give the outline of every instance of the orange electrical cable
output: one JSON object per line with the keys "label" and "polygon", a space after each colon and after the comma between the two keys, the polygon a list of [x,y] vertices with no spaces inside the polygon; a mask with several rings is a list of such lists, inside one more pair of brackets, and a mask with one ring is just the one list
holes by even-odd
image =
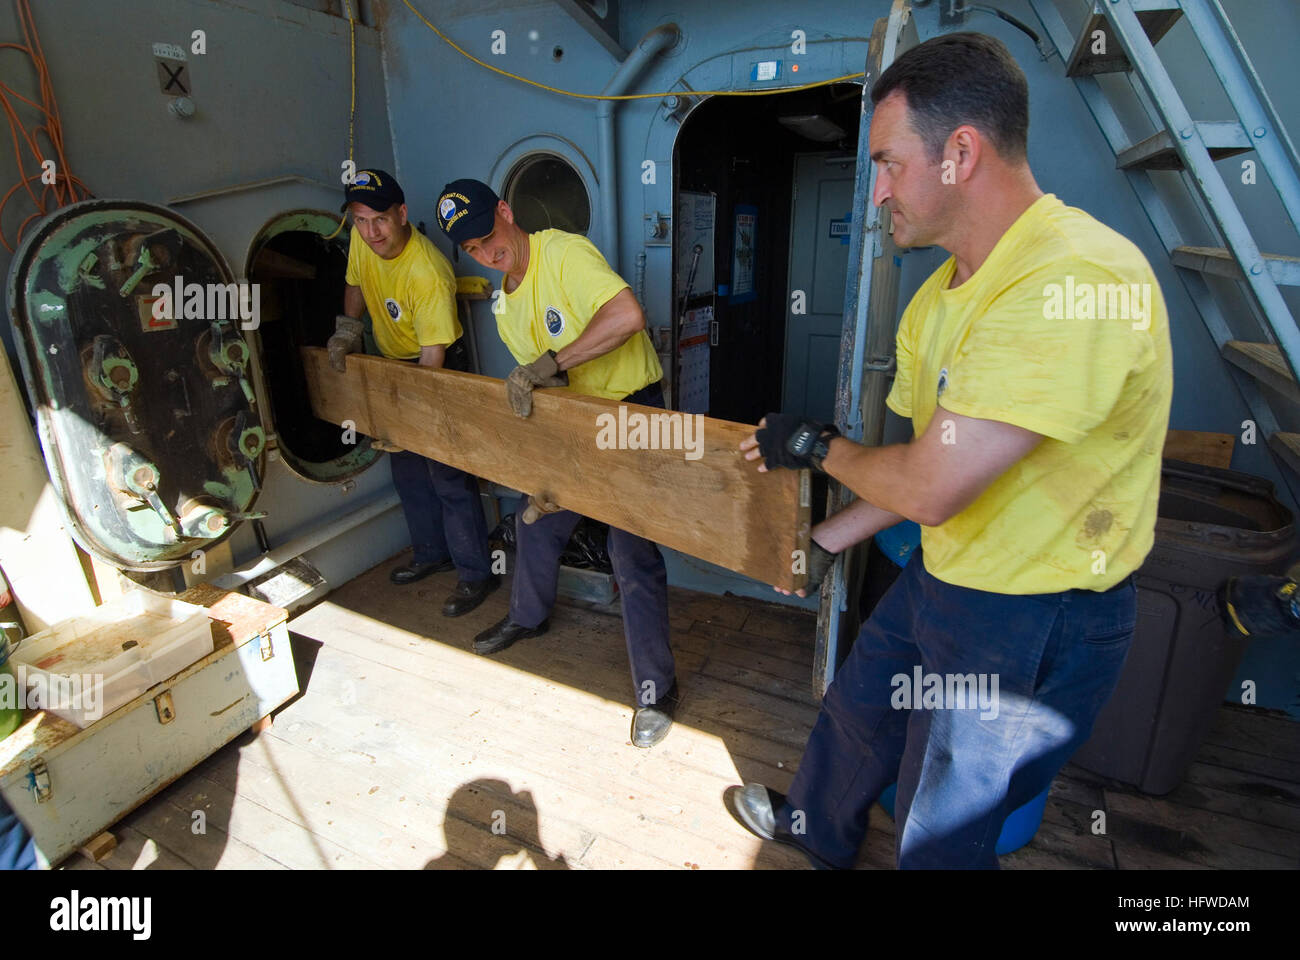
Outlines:
{"label": "orange electrical cable", "polygon": [[[30,57],[36,73],[39,102],[22,95],[6,84],[0,82],[0,105],[9,124],[19,179],[0,199],[0,243],[11,252],[15,249],[3,232],[3,217],[6,206],[19,190],[25,190],[37,210],[19,223],[15,239],[16,244],[29,224],[55,209],[91,196],[91,192],[82,181],[71,173],[65,153],[61,118],[48,66],[28,0],[14,0],[24,44],[9,42],[0,43],[0,49],[14,49]],[[22,119],[14,102],[19,101],[38,111],[41,116],[37,124],[29,129]],[[29,167],[24,161],[24,145],[40,172],[33,175],[25,174]],[[46,181],[45,164],[52,159],[55,167],[53,182]],[[31,185],[37,182],[44,185],[38,195]],[[41,144],[42,136],[53,150],[46,151]]]}

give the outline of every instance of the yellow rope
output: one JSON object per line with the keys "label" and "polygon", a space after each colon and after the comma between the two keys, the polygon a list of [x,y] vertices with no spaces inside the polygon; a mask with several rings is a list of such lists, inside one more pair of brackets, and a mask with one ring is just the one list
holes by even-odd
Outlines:
{"label": "yellow rope", "polygon": [[761,96],[794,92],[863,78],[865,74],[860,72],[801,85],[780,87],[762,90],[735,90],[675,91],[637,94],[611,95],[578,93],[557,88],[517,75],[487,63],[464,50],[439,30],[416,9],[409,0],[402,0],[407,8],[446,43],[459,53],[476,64],[498,74],[534,87],[564,96],[590,100],[620,100],[659,99],[671,96],[689,95],[693,96]]}
{"label": "yellow rope", "polygon": [[[800,85],[748,91],[734,90],[675,91],[618,95],[586,94],[563,90],[520,76],[487,63],[464,50],[432,24],[409,0],[402,0],[412,13],[440,38],[460,54],[476,64],[500,75],[549,92],[574,98],[590,100],[623,100],[656,99],[679,95],[700,96],[760,96],[794,92],[863,78],[865,74],[860,72]],[[344,0],[349,20],[351,68],[351,101],[348,140],[348,160],[353,162],[356,88],[355,22],[350,3]],[[336,229],[325,239],[331,239],[339,234],[347,221],[345,214]]]}

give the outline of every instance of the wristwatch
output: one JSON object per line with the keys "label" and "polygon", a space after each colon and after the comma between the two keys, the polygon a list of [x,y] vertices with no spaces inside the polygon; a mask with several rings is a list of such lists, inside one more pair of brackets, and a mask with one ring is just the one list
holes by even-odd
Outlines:
{"label": "wristwatch", "polygon": [[827,425],[818,429],[819,425],[807,422],[795,431],[788,442],[788,450],[797,457],[806,458],[810,461],[812,468],[820,472],[824,472],[822,462],[828,454],[830,441],[842,434],[834,425]]}

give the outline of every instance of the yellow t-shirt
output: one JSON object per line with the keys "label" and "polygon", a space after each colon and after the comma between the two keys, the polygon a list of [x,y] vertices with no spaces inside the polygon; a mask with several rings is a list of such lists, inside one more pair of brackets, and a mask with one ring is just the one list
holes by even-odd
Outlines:
{"label": "yellow t-shirt", "polygon": [[456,280],[450,263],[428,238],[414,228],[402,252],[392,260],[382,259],[362,240],[354,226],[351,233],[346,279],[347,284],[361,287],[377,346],[384,356],[401,359],[418,357],[422,346],[450,345],[462,336],[456,309]]}
{"label": "yellow t-shirt", "polygon": [[1134,243],[1050,194],[1038,199],[1007,231],[978,270],[960,287],[949,289],[956,262],[950,258],[923,285],[905,310],[897,337],[898,373],[887,402],[895,412],[912,418],[917,437],[925,431],[940,404],[952,413],[1013,424],[1044,435],[1038,446],[996,480],[967,508],[938,527],[922,527],[923,560],[931,575],[954,585],[1004,594],[1027,594],[1112,587],[1140,565],[1153,544],[1162,456],[1172,393],[1171,347],[1164,301],[1149,264]]}
{"label": "yellow t-shirt", "polygon": [[[583,236],[552,229],[529,234],[530,258],[524,279],[514,291],[502,294],[494,303],[499,335],[519,364],[530,364],[548,350],[558,351],[578,338],[598,310],[629,285],[611,268],[593,244]],[[618,400],[662,379],[663,371],[646,331],[642,330],[611,352],[567,370],[571,392]]]}

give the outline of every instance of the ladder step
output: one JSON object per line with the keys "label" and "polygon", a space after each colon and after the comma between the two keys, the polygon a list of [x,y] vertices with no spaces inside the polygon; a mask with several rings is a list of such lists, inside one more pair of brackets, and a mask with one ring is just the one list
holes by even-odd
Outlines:
{"label": "ladder step", "polygon": [[1269,436],[1268,441],[1269,445],[1283,463],[1295,472],[1300,473],[1300,433],[1276,432]]}
{"label": "ladder step", "polygon": [[[1101,4],[1094,4],[1093,10],[1079,35],[1074,48],[1067,62],[1066,76],[1071,77],[1130,71],[1131,66],[1114,32],[1100,8]],[[1153,45],[1159,41],[1182,15],[1182,10],[1174,0],[1163,2],[1140,2],[1134,0],[1133,6],[1139,8],[1136,17]],[[1093,34],[1099,30],[1104,33],[1103,53],[1092,53],[1097,41]]]}
{"label": "ladder step", "polygon": [[1273,344],[1243,341],[1227,341],[1220,350],[1224,359],[1245,371],[1263,384],[1277,391],[1290,400],[1300,402],[1300,389],[1287,366],[1279,348]]}
{"label": "ladder step", "polygon": [[[1203,273],[1235,279],[1244,279],[1244,275],[1232,254],[1225,248],[1178,246],[1171,252],[1171,261],[1174,266],[1195,270]],[[1263,259],[1275,283],[1282,285],[1300,285],[1300,258],[1274,254],[1262,254]]]}
{"label": "ladder step", "polygon": [[[1175,147],[1173,135],[1167,131],[1162,131],[1119,153],[1116,164],[1119,169],[1176,170],[1184,168],[1181,159]],[[1219,160],[1252,150],[1253,146],[1239,123],[1229,122],[1196,122],[1197,131],[1205,144],[1212,160]]]}

